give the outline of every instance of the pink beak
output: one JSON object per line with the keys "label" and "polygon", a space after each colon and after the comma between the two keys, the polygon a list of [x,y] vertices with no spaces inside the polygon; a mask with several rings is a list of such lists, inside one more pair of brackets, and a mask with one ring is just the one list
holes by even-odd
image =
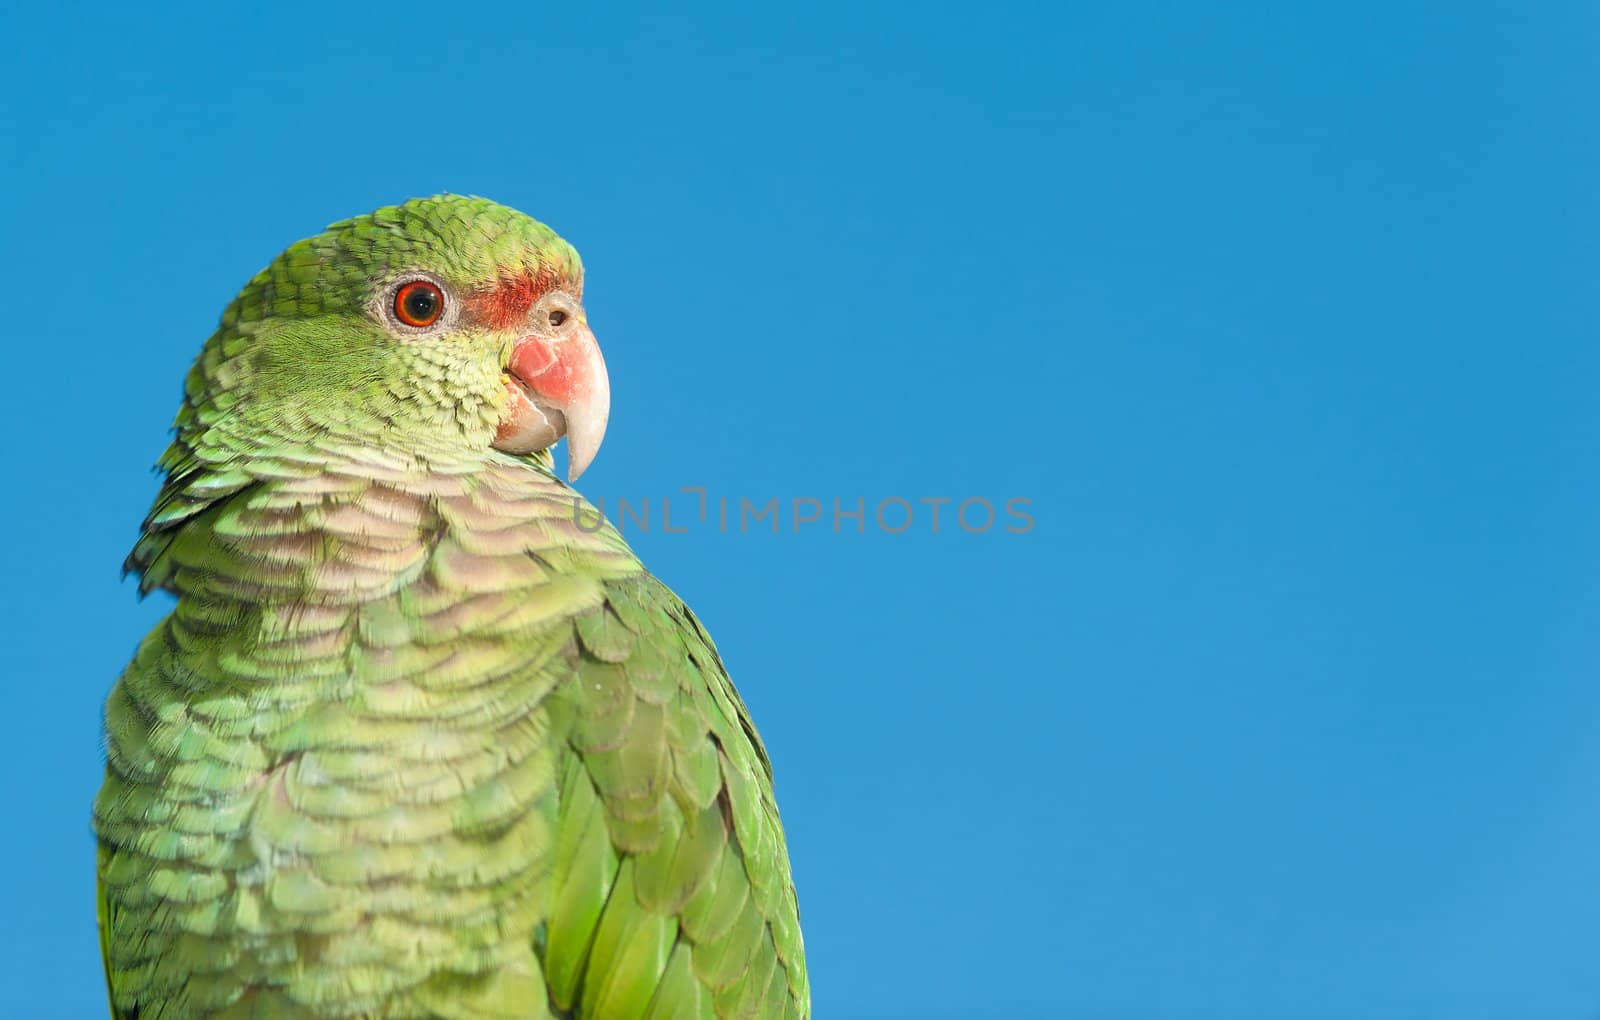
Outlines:
{"label": "pink beak", "polygon": [[557,339],[528,335],[515,343],[506,370],[509,401],[492,445],[509,453],[527,453],[550,447],[564,435],[568,441],[568,481],[576,481],[593,460],[603,440],[608,421],[610,397],[608,375],[597,342],[586,323],[581,322],[565,336]]}

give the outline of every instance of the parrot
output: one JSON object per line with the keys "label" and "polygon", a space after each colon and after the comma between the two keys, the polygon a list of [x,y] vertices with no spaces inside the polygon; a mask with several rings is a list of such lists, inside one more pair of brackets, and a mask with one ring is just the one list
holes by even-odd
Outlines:
{"label": "parrot", "polygon": [[[161,485],[125,566],[141,591],[175,595],[173,609],[141,642],[104,704],[105,778],[93,805],[99,941],[113,1018],[381,1018],[671,1020],[810,1017],[810,995],[796,895],[767,750],[706,629],[572,486],[599,450],[611,412],[608,372],[582,303],[584,275],[577,251],[541,221],[483,198],[442,193],[344,220],[286,249],[236,294],[186,376],[172,442],[157,464]],[[556,474],[551,446],[567,440],[567,479]]]}

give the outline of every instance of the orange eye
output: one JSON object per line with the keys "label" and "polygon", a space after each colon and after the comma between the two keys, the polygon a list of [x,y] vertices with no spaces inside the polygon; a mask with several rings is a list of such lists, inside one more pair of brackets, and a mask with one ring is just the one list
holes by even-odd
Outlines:
{"label": "orange eye", "polygon": [[411,327],[428,327],[438,320],[444,308],[443,294],[437,285],[427,280],[417,280],[402,285],[396,292],[394,300],[394,313],[399,321]]}

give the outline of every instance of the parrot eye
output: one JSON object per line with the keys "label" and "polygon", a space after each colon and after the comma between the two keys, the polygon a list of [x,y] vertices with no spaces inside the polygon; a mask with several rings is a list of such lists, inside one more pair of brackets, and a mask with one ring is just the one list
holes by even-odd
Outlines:
{"label": "parrot eye", "polygon": [[434,324],[440,317],[444,309],[444,297],[438,285],[428,280],[414,280],[399,287],[395,293],[393,309],[397,319],[407,326],[422,328]]}
{"label": "parrot eye", "polygon": [[567,316],[565,312],[560,309],[550,310],[548,317],[549,322],[552,327],[559,328],[566,320]]}

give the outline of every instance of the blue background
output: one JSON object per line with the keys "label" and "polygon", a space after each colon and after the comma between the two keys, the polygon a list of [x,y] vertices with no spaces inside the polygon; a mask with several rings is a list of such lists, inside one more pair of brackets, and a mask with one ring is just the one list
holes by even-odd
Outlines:
{"label": "blue background", "polygon": [[1600,10],[1586,3],[1109,4],[1098,7],[943,5],[661,11],[282,3],[235,10],[36,5],[9,13],[1,106],[6,479],[4,873],[10,877],[0,967],[7,1016],[101,1016],[87,807],[100,778],[99,703],[138,639],[166,608],[118,582],[189,360],[238,286],[283,247],[334,219],[439,189],[488,195],[547,220],[585,253],[590,313],[611,362],[616,413],[586,493],[637,500],[704,484],[715,498],[1030,498],[1032,532],[911,531],[637,534],[635,547],[709,622],[772,747],[801,896],[818,1017],[1321,1018],[1591,1018],[1600,1013],[1600,421],[1595,408]]}

